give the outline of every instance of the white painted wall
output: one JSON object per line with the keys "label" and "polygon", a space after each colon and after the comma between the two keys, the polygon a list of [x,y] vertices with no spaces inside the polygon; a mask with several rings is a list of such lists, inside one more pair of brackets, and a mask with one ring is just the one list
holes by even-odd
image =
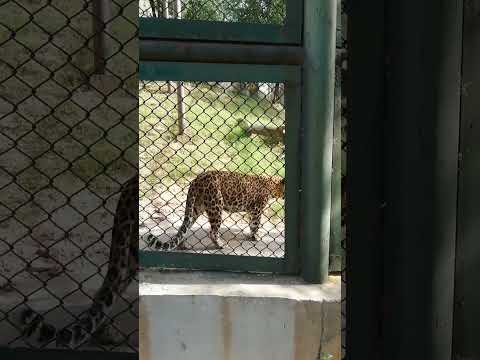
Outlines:
{"label": "white painted wall", "polygon": [[321,342],[323,353],[332,355],[328,359],[340,359],[340,283],[335,279],[325,286],[298,284],[285,284],[251,283],[239,281],[232,283],[221,281],[215,284],[203,281],[196,283],[187,278],[184,285],[178,283],[182,281],[169,281],[155,285],[145,283],[143,278],[140,289],[140,360],[204,360],[312,360],[317,359]]}

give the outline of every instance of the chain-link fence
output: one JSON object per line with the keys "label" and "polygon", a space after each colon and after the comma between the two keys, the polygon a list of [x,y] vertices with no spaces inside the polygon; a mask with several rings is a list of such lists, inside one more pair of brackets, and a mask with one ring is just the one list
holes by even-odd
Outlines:
{"label": "chain-link fence", "polygon": [[340,84],[341,94],[341,148],[342,152],[341,159],[342,166],[341,183],[341,216],[342,238],[342,270],[341,274],[342,280],[342,287],[341,291],[342,297],[341,301],[342,341],[342,359],[347,359],[348,356],[346,352],[348,337],[348,325],[346,315],[346,309],[347,305],[346,300],[347,284],[346,271],[348,263],[347,243],[348,239],[347,216],[347,191],[346,187],[347,171],[347,158],[348,144],[347,137],[348,105],[346,93],[346,85],[348,74],[348,41],[347,37],[348,17],[348,0],[340,0],[340,23],[338,29],[339,36],[337,39],[337,65],[336,70]]}
{"label": "chain-link fence", "polygon": [[[285,234],[283,188],[281,181],[284,177],[284,134],[285,130],[284,83],[194,82],[174,82],[142,81],[139,88],[140,100],[139,112],[140,130],[140,235],[146,240],[148,234],[154,235],[158,244],[167,244],[179,234],[183,235],[185,251],[198,253],[271,257],[283,257],[285,253]],[[222,249],[217,249],[212,239],[211,224],[221,224],[217,234]],[[187,196],[189,191],[197,198],[188,206]],[[141,240],[140,249],[147,250],[150,246]],[[213,177],[205,177],[205,173],[212,171]],[[186,215],[191,217],[190,223],[184,221]],[[214,192],[216,183],[221,194]],[[218,184],[215,179],[223,176]]]}
{"label": "chain-link fence", "polygon": [[139,13],[140,17],[155,17],[165,19],[173,19],[215,21],[234,23],[265,24],[270,24],[283,25],[286,13],[286,0],[280,0],[216,0],[140,0],[139,5]]}
{"label": "chain-link fence", "polygon": [[[124,290],[132,272],[112,265],[127,264],[117,256],[130,257],[128,261],[133,268],[136,252],[127,246],[123,238],[134,229],[138,207],[134,206],[134,215],[117,207],[121,186],[132,178],[135,188],[138,163],[137,105],[138,31],[138,2],[130,0],[75,0],[69,1],[53,0],[11,1],[0,2],[0,313],[0,346],[17,347],[55,347],[56,343],[86,349],[136,352],[138,343],[138,286],[135,280]],[[24,317],[28,308],[33,322]],[[120,294],[119,298],[110,295],[110,290]],[[54,329],[68,329],[55,335]],[[104,274],[110,266],[111,271],[106,279]],[[74,344],[84,338],[88,341],[81,344]],[[125,187],[124,194],[132,193]]]}

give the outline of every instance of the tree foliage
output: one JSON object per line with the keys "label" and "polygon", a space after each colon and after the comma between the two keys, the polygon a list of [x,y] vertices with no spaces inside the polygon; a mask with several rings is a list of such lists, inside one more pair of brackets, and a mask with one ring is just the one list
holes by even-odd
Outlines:
{"label": "tree foliage", "polygon": [[283,24],[285,15],[285,0],[189,0],[183,2],[185,11],[183,15],[185,19],[194,20],[220,21],[246,23],[254,23]]}
{"label": "tree foliage", "polygon": [[[284,21],[286,13],[285,0],[181,0],[181,8],[182,18],[189,20],[218,21],[229,22],[271,24],[282,25]],[[170,18],[176,18],[176,8],[175,4],[176,0],[148,0],[154,17],[162,17],[164,13],[163,8],[167,4]]]}
{"label": "tree foliage", "polygon": [[220,0],[190,0],[185,4],[186,8],[184,14],[183,12],[184,19],[193,20],[218,21],[224,20],[223,17],[223,5],[222,7],[224,1]]}

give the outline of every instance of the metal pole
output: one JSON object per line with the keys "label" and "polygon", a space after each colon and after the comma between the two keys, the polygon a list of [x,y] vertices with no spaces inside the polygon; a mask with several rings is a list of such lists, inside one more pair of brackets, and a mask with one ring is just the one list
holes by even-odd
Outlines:
{"label": "metal pole", "polygon": [[106,35],[105,33],[106,23],[111,17],[111,10],[109,1],[101,0],[94,0],[92,4],[93,17],[94,45],[94,61],[95,65],[94,74],[105,74],[106,60]]}
{"label": "metal pole", "polygon": [[336,43],[336,16],[337,4],[336,0],[305,0],[304,7],[304,38],[305,62],[303,70],[303,114],[304,120],[303,147],[302,188],[303,227],[302,248],[302,267],[304,279],[309,282],[324,283],[328,278],[331,202],[332,155],[333,133],[334,96],[335,51]]}

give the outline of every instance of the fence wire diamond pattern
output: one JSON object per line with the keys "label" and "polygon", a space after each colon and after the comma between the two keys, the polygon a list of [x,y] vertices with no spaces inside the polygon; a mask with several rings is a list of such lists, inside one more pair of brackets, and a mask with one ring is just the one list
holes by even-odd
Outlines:
{"label": "fence wire diamond pattern", "polygon": [[[164,82],[142,81],[140,86],[140,234],[144,240],[146,234],[154,234],[164,243],[172,239],[180,228],[183,219],[188,188],[196,176],[206,171],[215,170],[270,177],[275,179],[284,177],[284,130],[285,116],[283,102],[283,84],[212,82]],[[249,217],[246,213],[224,212],[219,237],[225,245],[221,250],[212,248],[208,235],[210,228],[208,218],[204,215],[199,218],[186,235],[187,252],[233,255],[284,257],[284,210],[283,199],[272,199],[264,210],[256,242],[249,240]],[[140,250],[150,250],[146,243],[141,241]]]}
{"label": "fence wire diamond pattern", "polygon": [[346,299],[347,285],[347,271],[348,261],[347,242],[349,241],[348,234],[347,211],[348,207],[346,182],[347,176],[347,169],[346,165],[348,150],[348,145],[347,122],[351,120],[348,117],[348,100],[346,96],[346,88],[348,73],[348,40],[347,36],[348,18],[348,0],[339,0],[341,13],[340,16],[341,21],[338,28],[338,32],[340,35],[337,39],[337,66],[336,71],[339,76],[340,85],[342,94],[341,105],[342,130],[341,134],[342,140],[342,152],[341,203],[341,217],[343,240],[342,239],[343,261],[341,277],[342,283],[341,295],[342,293],[341,308],[342,334],[342,359],[348,359],[347,347],[348,335],[348,320],[346,316],[347,303]]}
{"label": "fence wire diamond pattern", "polygon": [[[138,139],[137,132],[138,2],[130,0],[95,1],[75,0],[70,1],[41,0],[37,1],[3,1],[0,5],[0,234],[0,345],[12,347],[55,347],[55,342],[40,343],[24,336],[19,314],[27,307],[42,315],[46,321],[59,329],[73,323],[89,306],[95,293],[102,284],[109,259],[112,226],[121,185],[137,173]],[[82,349],[137,352],[138,338],[138,286],[135,282],[116,302],[107,322],[116,340],[113,344],[92,341],[82,345]]]}

